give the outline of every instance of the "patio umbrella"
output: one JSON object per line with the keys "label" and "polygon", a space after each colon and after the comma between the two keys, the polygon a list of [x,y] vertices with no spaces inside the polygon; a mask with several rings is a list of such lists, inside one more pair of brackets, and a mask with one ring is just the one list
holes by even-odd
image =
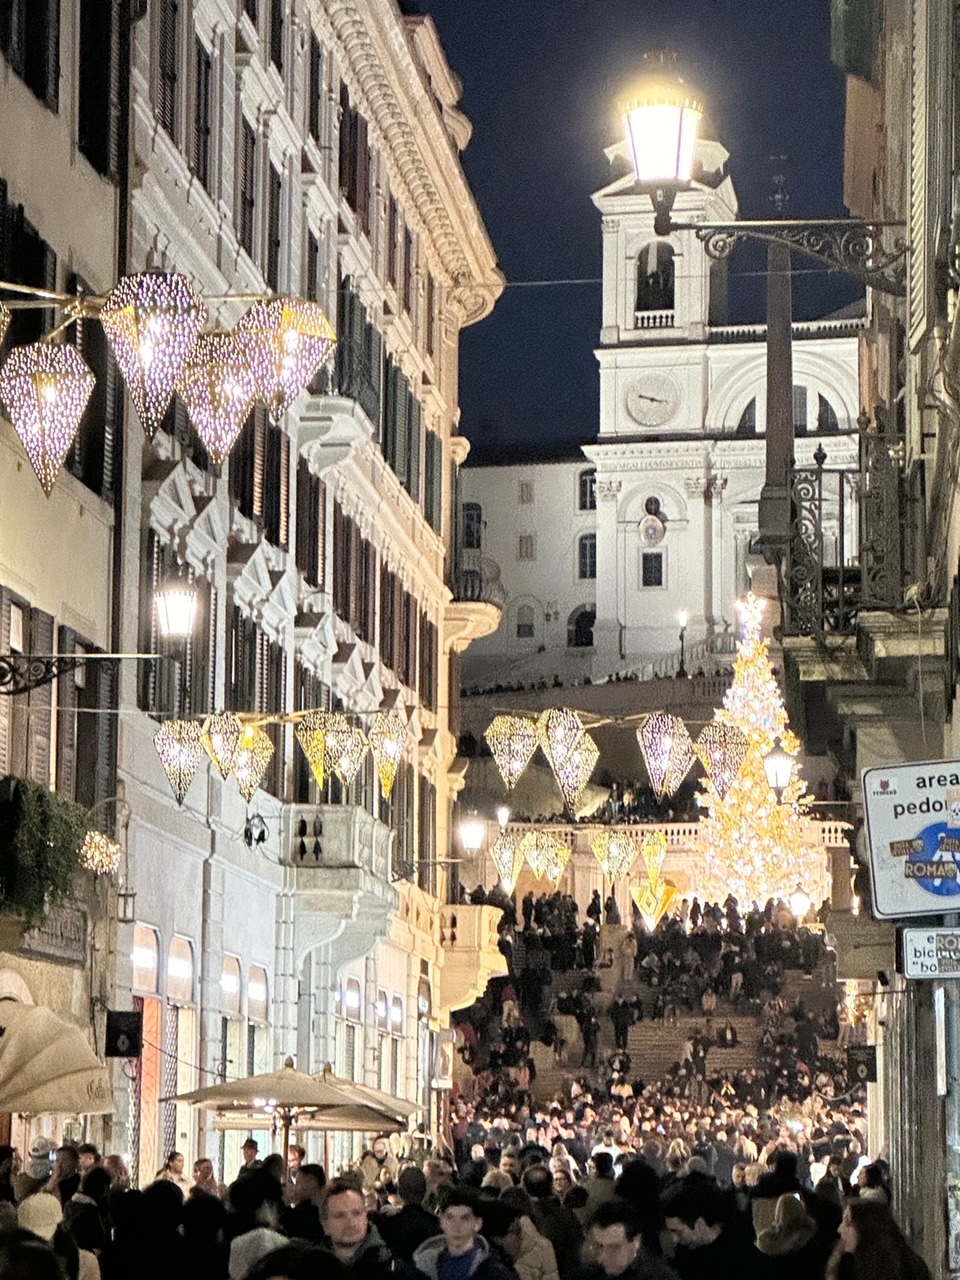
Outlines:
{"label": "patio umbrella", "polygon": [[204,1087],[178,1096],[172,1100],[216,1111],[222,1117],[270,1116],[282,1126],[284,1157],[288,1153],[290,1129],[295,1124],[300,1127],[307,1123],[314,1127],[345,1131],[366,1131],[383,1128],[405,1127],[407,1118],[416,1108],[410,1104],[353,1082],[339,1079],[327,1071],[316,1077],[295,1069],[290,1057],[280,1070]]}
{"label": "patio umbrella", "polygon": [[24,1114],[104,1114],[114,1110],[109,1074],[80,1028],[63,1020],[46,1007],[21,1004],[15,1000],[0,1001],[0,1111]]}

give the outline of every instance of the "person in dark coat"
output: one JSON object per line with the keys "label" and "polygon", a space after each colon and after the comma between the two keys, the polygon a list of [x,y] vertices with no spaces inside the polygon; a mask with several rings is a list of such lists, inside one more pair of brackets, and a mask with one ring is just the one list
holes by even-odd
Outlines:
{"label": "person in dark coat", "polygon": [[560,1201],[554,1192],[554,1180],[552,1172],[546,1164],[535,1164],[527,1168],[522,1177],[522,1185],[531,1201],[530,1216],[536,1228],[553,1245],[559,1276],[564,1280],[578,1264],[584,1236],[583,1229],[576,1215]]}
{"label": "person in dark coat", "polygon": [[413,1264],[419,1274],[429,1280],[515,1280],[515,1274],[492,1248],[480,1232],[481,1224],[476,1193],[466,1188],[448,1185],[441,1194],[439,1216],[441,1233],[424,1242],[413,1254]]}
{"label": "person in dark coat", "polygon": [[642,1227],[641,1221],[633,1208],[622,1199],[614,1199],[599,1206],[592,1219],[588,1237],[588,1251],[597,1260],[581,1266],[573,1273],[572,1280],[678,1280],[675,1271],[659,1256],[650,1249],[651,1241]]}
{"label": "person in dark coat", "polygon": [[421,1207],[427,1191],[425,1176],[419,1168],[410,1167],[401,1171],[396,1185],[401,1203],[395,1210],[388,1207],[374,1216],[372,1221],[384,1241],[396,1257],[411,1265],[414,1252],[422,1243],[439,1233],[439,1222],[437,1216]]}
{"label": "person in dark coat", "polygon": [[[336,1178],[328,1184],[322,1210],[322,1224],[330,1244],[321,1247],[325,1255],[333,1257],[346,1268],[352,1280],[387,1280],[398,1272],[402,1275],[410,1274],[405,1265],[396,1259],[369,1221],[363,1193],[352,1179]],[[316,1274],[324,1274],[320,1268]]]}
{"label": "person in dark coat", "polygon": [[769,1269],[780,1280],[818,1280],[822,1277],[833,1243],[833,1237],[818,1230],[818,1224],[808,1212],[803,1202],[790,1193],[777,1199],[773,1224],[761,1232],[756,1239],[756,1249],[770,1265]]}
{"label": "person in dark coat", "polygon": [[592,920],[599,926],[602,918],[602,904],[599,890],[594,889],[591,900],[586,910],[587,917]]}
{"label": "person in dark coat", "polygon": [[663,1199],[663,1210],[666,1229],[676,1243],[672,1264],[681,1280],[716,1280],[720,1277],[734,1276],[739,1280],[756,1280],[761,1271],[758,1253],[730,1223],[731,1212],[728,1197],[714,1184],[699,1178],[693,1183],[688,1179],[680,1179]]}

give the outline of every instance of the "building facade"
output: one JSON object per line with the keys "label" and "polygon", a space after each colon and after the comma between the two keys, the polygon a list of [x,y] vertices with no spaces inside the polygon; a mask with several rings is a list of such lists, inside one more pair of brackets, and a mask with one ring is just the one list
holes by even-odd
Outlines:
{"label": "building facade", "polygon": [[[405,15],[393,1],[228,0],[63,6],[59,11],[60,66],[74,68],[86,11],[107,9],[129,37],[106,47],[128,84],[128,114],[117,122],[117,174],[81,171],[76,202],[90,218],[55,224],[60,203],[12,142],[0,172],[44,232],[90,289],[102,294],[122,272],[181,271],[210,302],[210,325],[229,329],[256,296],[290,292],[320,302],[340,334],[336,357],[278,424],[255,409],[223,469],[213,467],[178,398],[149,444],[130,404],[111,404],[97,425],[116,428],[114,503],[101,511],[67,475],[50,502],[69,502],[84,570],[64,563],[59,584],[40,548],[28,580],[7,503],[1,563],[19,566],[2,580],[61,627],[104,650],[159,658],[116,663],[99,723],[112,725],[112,805],[125,839],[126,922],[117,923],[115,905],[102,912],[104,982],[95,1006],[98,1039],[105,1007],[143,1010],[143,1058],[114,1072],[116,1114],[95,1130],[110,1149],[128,1152],[141,1182],[150,1179],[170,1150],[213,1155],[224,1177],[234,1176],[242,1133],[215,1134],[209,1120],[166,1100],[184,1089],[274,1068],[289,1054],[303,1070],[333,1069],[419,1102],[428,1126],[436,1112],[431,1056],[442,1013],[440,899],[456,775],[450,672],[460,650],[499,618],[495,605],[459,598],[451,535],[456,470],[469,448],[457,434],[458,333],[492,309],[503,282],[458,159],[471,127],[456,105],[460,90],[429,19]],[[333,778],[321,790],[294,740],[292,724],[270,725],[275,756],[250,804],[211,768],[200,769],[181,807],[176,806],[152,741],[162,720],[226,710],[274,715],[313,708],[341,710],[359,720],[393,709],[408,723],[407,747],[389,800],[369,756],[349,790]],[[171,646],[159,637],[152,590],[174,571],[189,577],[200,595],[200,625],[188,643]],[[12,440],[2,483],[20,486],[38,529],[49,527]],[[84,741],[75,754],[77,798],[102,752]],[[47,132],[64,131],[64,154],[76,122],[42,103]],[[72,694],[62,678],[48,691],[58,723]],[[72,227],[96,233],[71,253]],[[5,79],[29,112],[31,90]],[[42,155],[46,134],[36,132],[31,158]]]}
{"label": "building facade", "polygon": [[[467,688],[506,683],[673,674],[679,665],[678,614],[685,612],[687,667],[710,669],[734,648],[733,601],[747,590],[765,465],[766,379],[765,327],[726,324],[726,264],[710,259],[693,226],[736,219],[737,206],[722,146],[709,140],[700,144],[702,179],[679,195],[674,217],[687,227],[657,238],[652,203],[630,174],[618,177],[592,197],[601,217],[603,247],[599,433],[573,462],[466,467],[463,474],[463,543],[477,557],[482,580],[502,587],[504,616],[500,630],[473,646],[464,666]],[[857,364],[863,320],[843,317],[794,325],[793,395],[797,461],[808,467],[822,450],[828,471],[856,464],[859,403]],[[843,506],[835,499],[825,528],[828,541],[856,557],[856,497]],[[624,157],[616,146],[609,152],[617,170]]]}

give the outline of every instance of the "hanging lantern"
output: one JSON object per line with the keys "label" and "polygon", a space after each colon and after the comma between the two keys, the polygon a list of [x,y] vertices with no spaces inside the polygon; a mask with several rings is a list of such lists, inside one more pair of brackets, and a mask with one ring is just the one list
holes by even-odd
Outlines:
{"label": "hanging lantern", "polygon": [[242,723],[234,713],[221,712],[209,715],[203,725],[201,740],[204,748],[224,779],[228,777],[232,769],[233,759],[241,740],[243,729]]}
{"label": "hanging lantern", "polygon": [[695,759],[692,741],[684,723],[679,717],[660,711],[648,716],[642,727],[637,730],[637,737],[654,793],[659,801],[667,794],[673,794],[679,787]]}
{"label": "hanging lantern", "polygon": [[99,830],[90,830],[85,835],[80,852],[81,865],[98,875],[116,874],[119,869],[122,853],[122,845]]}
{"label": "hanging lantern", "polygon": [[325,784],[325,735],[328,718],[328,712],[314,709],[307,712],[295,725],[295,735],[310,766],[318,787],[322,791]]}
{"label": "hanging lantern", "polygon": [[273,756],[275,748],[271,737],[261,726],[246,724],[243,728],[240,740],[232,759],[231,769],[242,795],[249,804],[262,779]]}
{"label": "hanging lantern", "polygon": [[630,892],[647,930],[653,932],[660,921],[676,900],[678,890],[667,881],[660,881],[654,886],[648,881],[637,879],[630,883]]}
{"label": "hanging lantern", "polygon": [[616,830],[604,830],[594,840],[591,847],[603,874],[615,880],[623,879],[629,872],[639,853],[639,848],[636,838],[627,832]]}
{"label": "hanging lantern", "polygon": [[654,886],[659,882],[667,850],[667,838],[664,832],[660,831],[647,832],[642,841],[640,850],[647,873],[649,883]]}
{"label": "hanging lantern", "polygon": [[528,831],[522,838],[518,848],[537,878],[541,879],[556,866],[562,856],[561,849],[566,849],[569,856],[569,847],[566,842],[546,831]]}
{"label": "hanging lantern", "polygon": [[508,895],[513,893],[524,862],[524,854],[520,847],[521,841],[514,833],[504,832],[496,840],[490,850],[491,856],[499,876],[502,888]]}
{"label": "hanging lantern", "polygon": [[186,406],[190,419],[197,431],[212,462],[218,466],[224,463],[251,410],[256,394],[256,382],[253,371],[247,362],[244,345],[235,333],[217,331],[203,334],[199,337],[180,375],[177,388]]}
{"label": "hanging lantern", "polygon": [[554,772],[569,812],[574,814],[599,757],[599,751],[590,735],[583,731],[575,745],[563,759],[554,766]]}
{"label": "hanging lantern", "polygon": [[10,419],[25,448],[46,496],[51,493],[95,385],[95,377],[73,345],[40,342],[13,349],[0,370],[0,394]]}
{"label": "hanging lantern", "polygon": [[99,318],[148,438],[152,438],[165,416],[180,376],[206,321],[207,313],[203,302],[184,275],[146,272],[123,277],[106,298]]}
{"label": "hanging lantern", "polygon": [[244,342],[246,359],[255,374],[257,394],[266,404],[271,421],[277,422],[315,375],[335,346],[336,334],[322,308],[315,302],[289,296],[280,296],[256,302],[237,323],[235,332]]}
{"label": "hanging lantern", "polygon": [[696,742],[696,753],[707,770],[718,796],[723,800],[747,756],[748,740],[745,734],[733,725],[718,721],[713,721],[705,726]]}
{"label": "hanging lantern", "polygon": [[583,730],[582,722],[576,712],[566,708],[553,708],[542,713],[537,723],[537,731],[540,742],[553,768],[575,747]]}
{"label": "hanging lantern", "polygon": [[572,856],[572,849],[565,841],[556,839],[553,848],[545,855],[543,875],[556,889]]}
{"label": "hanging lantern", "polygon": [[512,790],[529,763],[538,745],[537,724],[527,716],[502,714],[495,717],[483,735],[486,740],[507,790]]}
{"label": "hanging lantern", "polygon": [[367,735],[370,748],[376,764],[384,796],[390,798],[398,767],[402,758],[407,736],[407,728],[401,716],[395,711],[377,715]]}
{"label": "hanging lantern", "polygon": [[328,721],[325,733],[325,767],[336,773],[345,786],[350,786],[361,766],[368,746],[367,738],[359,726],[351,725],[343,713],[331,713],[328,717]]}
{"label": "hanging lantern", "polygon": [[198,722],[190,720],[168,720],[161,725],[154,737],[154,744],[178,805],[182,805],[203,756],[202,726]]}
{"label": "hanging lantern", "polygon": [[0,346],[4,341],[12,320],[12,315],[10,309],[0,300]]}

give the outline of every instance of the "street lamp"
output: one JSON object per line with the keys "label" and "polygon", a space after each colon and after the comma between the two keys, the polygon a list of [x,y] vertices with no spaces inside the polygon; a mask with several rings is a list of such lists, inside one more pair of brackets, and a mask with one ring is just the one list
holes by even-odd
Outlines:
{"label": "street lamp", "polygon": [[509,822],[511,814],[509,807],[505,805],[500,805],[496,811],[496,816],[501,833],[507,826]]}
{"label": "street lamp", "polygon": [[793,757],[786,752],[778,739],[773,748],[762,759],[769,784],[779,802],[790,782],[795,762]]}
{"label": "street lamp", "polygon": [[796,888],[789,898],[788,903],[791,913],[798,923],[803,920],[809,911],[811,906],[811,900],[808,894],[807,894],[799,883]]}
{"label": "street lamp", "polygon": [[179,573],[168,575],[154,593],[154,599],[160,633],[164,639],[185,640],[192,636],[195,626],[199,599],[197,591],[186,577],[181,566]]}
{"label": "street lamp", "polygon": [[465,852],[471,854],[478,854],[483,847],[486,834],[486,824],[478,815],[474,809],[461,822],[459,828],[460,841]]}
{"label": "street lamp", "polygon": [[685,666],[685,635],[688,622],[688,611],[682,610],[678,613],[680,657],[679,666],[677,672],[677,678],[687,678],[687,673]]}

